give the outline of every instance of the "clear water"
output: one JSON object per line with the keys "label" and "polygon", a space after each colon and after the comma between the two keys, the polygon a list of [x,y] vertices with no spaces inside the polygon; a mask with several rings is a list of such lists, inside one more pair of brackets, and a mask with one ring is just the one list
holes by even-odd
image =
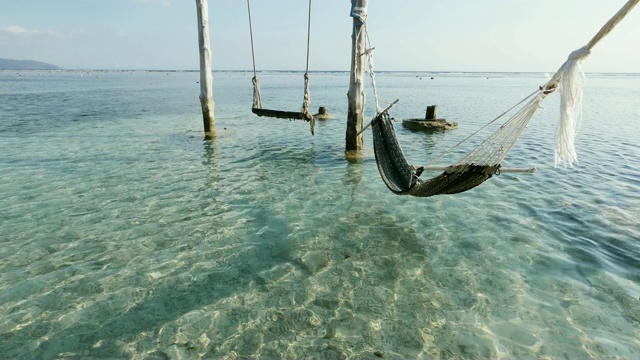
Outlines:
{"label": "clear water", "polygon": [[[540,168],[536,175],[503,174],[464,194],[420,199],[392,195],[378,177],[369,132],[359,161],[345,159],[344,149],[348,73],[319,72],[311,75],[312,104],[327,106],[334,119],[319,123],[312,137],[306,123],[251,116],[251,72],[214,72],[217,139],[203,140],[197,72],[18,72],[0,71],[0,352],[3,358],[75,358],[188,359],[207,358],[321,358],[332,359],[389,358],[640,358],[640,178],[639,75],[588,75],[583,120],[578,142],[579,162],[573,169],[553,168],[551,145],[559,101],[552,96],[518,143],[503,166]],[[429,135],[396,128],[407,158],[421,165],[484,124],[547,81],[542,74],[381,73],[376,77],[381,98],[402,100],[392,112],[397,119],[424,116],[425,106],[438,103],[440,116],[460,123],[459,130]],[[303,78],[301,73],[261,73],[264,106],[293,111],[301,107]]]}

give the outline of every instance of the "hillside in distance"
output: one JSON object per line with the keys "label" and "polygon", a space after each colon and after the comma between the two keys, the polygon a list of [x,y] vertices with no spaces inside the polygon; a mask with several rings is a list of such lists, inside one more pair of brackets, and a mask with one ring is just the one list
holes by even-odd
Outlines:
{"label": "hillside in distance", "polygon": [[20,60],[4,59],[0,59],[0,70],[58,70],[63,68],[56,65],[51,64],[47,63],[30,60]]}

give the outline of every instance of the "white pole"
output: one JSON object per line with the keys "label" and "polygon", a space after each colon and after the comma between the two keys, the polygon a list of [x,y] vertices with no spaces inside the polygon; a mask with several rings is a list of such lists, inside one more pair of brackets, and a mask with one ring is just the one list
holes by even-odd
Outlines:
{"label": "white pole", "polygon": [[198,24],[198,32],[200,63],[200,85],[201,89],[200,100],[202,111],[205,136],[212,137],[216,135],[215,125],[214,108],[215,104],[213,100],[212,89],[212,79],[211,58],[210,43],[208,25],[208,0],[196,0]]}
{"label": "white pole", "polygon": [[365,57],[366,43],[365,34],[361,30],[365,24],[367,13],[368,0],[351,0],[352,4],[351,16],[353,18],[352,48],[350,86],[348,93],[348,111],[346,135],[346,151],[360,151],[363,146],[363,137],[362,137],[365,96],[364,82],[365,70]]}

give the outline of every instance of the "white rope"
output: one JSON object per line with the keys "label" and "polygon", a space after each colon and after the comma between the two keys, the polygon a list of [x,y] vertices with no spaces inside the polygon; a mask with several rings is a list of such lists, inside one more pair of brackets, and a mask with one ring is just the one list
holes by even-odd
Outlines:
{"label": "white rope", "polygon": [[[374,61],[373,57],[375,48],[371,44],[368,32],[367,19],[367,9],[362,7],[357,7],[353,6],[351,12],[351,16],[359,20],[361,23],[359,30],[355,35],[355,43],[358,44],[360,36],[365,36],[365,49],[362,53],[358,53],[358,47],[354,45],[354,60],[361,56],[366,56],[368,66],[368,70],[371,81],[373,94],[375,102],[376,115],[383,111],[382,110],[379,105],[379,98],[377,94],[377,89],[374,68]],[[358,61],[355,61],[355,65],[354,72],[357,73],[359,69],[357,67]],[[365,93],[361,94],[365,99]]]}
{"label": "white rope", "polygon": [[365,34],[366,44],[367,48],[364,53],[367,59],[369,75],[371,80],[372,88],[375,104],[376,115],[380,113],[383,110],[380,108],[379,101],[380,101],[377,93],[377,89],[374,68],[374,52],[375,48],[371,46],[371,44],[368,32],[366,23],[363,24]]}
{"label": "white rope", "polygon": [[[365,50],[361,53],[355,53],[356,57],[362,56],[366,56],[369,76],[371,80],[372,90],[374,98],[375,104],[375,117],[383,111],[379,104],[381,100],[378,95],[374,69],[374,53],[375,47],[372,46],[369,36],[368,31],[366,20],[366,14],[364,18],[360,17],[359,19],[362,23],[358,33],[356,33],[356,44],[360,36],[365,36]],[[388,104],[391,104],[391,102],[382,100]],[[356,67],[358,62],[356,60]],[[357,52],[357,49],[353,50]]]}
{"label": "white rope", "polygon": [[308,27],[307,40],[306,63],[306,68],[304,76],[304,89],[303,102],[302,106],[301,111],[303,118],[310,122],[310,131],[312,135],[314,135],[315,119],[310,111],[310,103],[309,80],[309,70],[310,48],[311,21],[311,16],[312,2],[313,1],[309,0],[308,7]]}
{"label": "white rope", "polygon": [[[358,44],[358,41],[361,36],[365,36],[365,48],[362,53],[358,53],[357,45],[354,48],[354,59],[362,56],[366,56],[368,67],[368,71],[371,82],[375,105],[375,113],[374,118],[381,113],[388,110],[399,101],[397,100],[391,102],[380,99],[378,95],[374,67],[374,52],[375,48],[371,44],[368,32],[366,8],[357,7],[353,7],[351,16],[358,19],[361,23],[359,30],[355,35],[355,43]],[[380,106],[380,101],[387,103],[389,105],[384,110]],[[359,135],[371,125],[371,122],[366,127],[359,131],[357,135]],[[358,61],[355,61],[355,67],[354,72],[358,73]],[[362,97],[365,98],[365,94],[363,89]]]}
{"label": "white rope", "polygon": [[[493,144],[497,143],[496,137],[506,134],[511,133],[511,124],[524,122],[525,127],[539,107],[541,100],[536,100],[547,95],[540,89],[538,89],[507,110],[502,113],[480,128],[427,163],[422,167],[428,167],[433,165],[440,159],[451,152],[456,148],[478,134],[483,130],[500,119],[519,106],[529,100],[529,102],[525,105],[515,114],[500,127],[499,131],[484,141],[469,154],[455,164],[459,164],[474,163],[480,165],[494,165],[500,163],[508,153],[504,152],[500,158],[495,158],[492,163],[486,159],[486,156],[481,156],[478,154],[487,154],[487,144]],[[526,113],[528,117],[522,116]],[[533,112],[526,110],[533,109]],[[511,143],[509,150],[513,145]],[[493,151],[488,152],[493,153]]]}
{"label": "white rope", "polygon": [[255,108],[262,109],[261,95],[260,92],[259,78],[255,74],[252,80],[253,84],[253,102],[252,107]]}
{"label": "white rope", "polygon": [[586,46],[574,51],[569,55],[568,60],[580,61],[585,59],[585,58],[591,54],[591,50],[589,49]]}
{"label": "white rope", "polygon": [[591,53],[591,49],[615,27],[637,4],[640,0],[629,0],[600,30],[585,46],[572,52],[565,63],[545,86],[548,90],[560,86],[561,101],[560,118],[556,127],[554,151],[556,167],[560,165],[571,166],[578,160],[575,145],[582,105],[582,83],[580,77],[582,61]]}
{"label": "white rope", "polygon": [[304,73],[304,94],[303,103],[301,111],[302,115],[304,119],[310,122],[310,131],[313,136],[314,134],[315,123],[315,119],[310,111],[310,102],[309,81],[309,77],[308,73]]}
{"label": "white rope", "polygon": [[580,77],[582,60],[588,55],[581,54],[582,57],[573,58],[570,56],[564,67],[559,88],[561,98],[560,117],[556,126],[556,131],[554,137],[555,142],[554,149],[555,159],[554,163],[556,167],[560,165],[570,166],[578,160],[575,145],[576,136],[579,128],[581,111],[582,110],[583,88]]}
{"label": "white rope", "polygon": [[[555,165],[571,165],[578,160],[574,145],[579,123],[582,100],[582,86],[580,76],[580,66],[583,60],[590,55],[592,47],[611,31],[622,19],[640,0],[629,0],[625,6],[610,20],[601,29],[591,40],[587,45],[572,52],[565,63],[558,70],[545,85],[515,106],[517,106],[528,99],[531,99],[492,135],[456,164],[492,165],[499,164],[506,156],[529,122],[540,108],[542,103],[547,96],[559,88],[561,95],[561,115],[556,127],[555,142]],[[459,145],[478,133],[480,129],[425,165],[430,166]],[[514,106],[485,126],[491,124],[511,110]]]}
{"label": "white rope", "polygon": [[253,85],[253,102],[252,107],[261,109],[262,107],[261,96],[260,92],[259,81],[256,70],[254,43],[252,27],[252,22],[250,1],[251,0],[247,0],[247,4],[249,24],[251,45],[252,61],[253,65],[253,69],[254,75],[252,79]]}

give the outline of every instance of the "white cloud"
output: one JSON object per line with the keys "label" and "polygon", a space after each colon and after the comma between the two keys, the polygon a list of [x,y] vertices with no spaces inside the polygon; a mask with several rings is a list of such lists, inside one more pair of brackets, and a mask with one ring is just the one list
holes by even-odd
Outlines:
{"label": "white cloud", "polygon": [[59,31],[53,30],[48,30],[26,29],[17,25],[11,25],[7,26],[0,26],[0,36],[21,37],[30,37],[39,36],[59,38],[65,37],[65,34]]}
{"label": "white cloud", "polygon": [[28,31],[25,29],[19,26],[15,25],[12,25],[8,26],[0,27],[0,34],[8,35],[13,36],[20,36],[25,35]]}

